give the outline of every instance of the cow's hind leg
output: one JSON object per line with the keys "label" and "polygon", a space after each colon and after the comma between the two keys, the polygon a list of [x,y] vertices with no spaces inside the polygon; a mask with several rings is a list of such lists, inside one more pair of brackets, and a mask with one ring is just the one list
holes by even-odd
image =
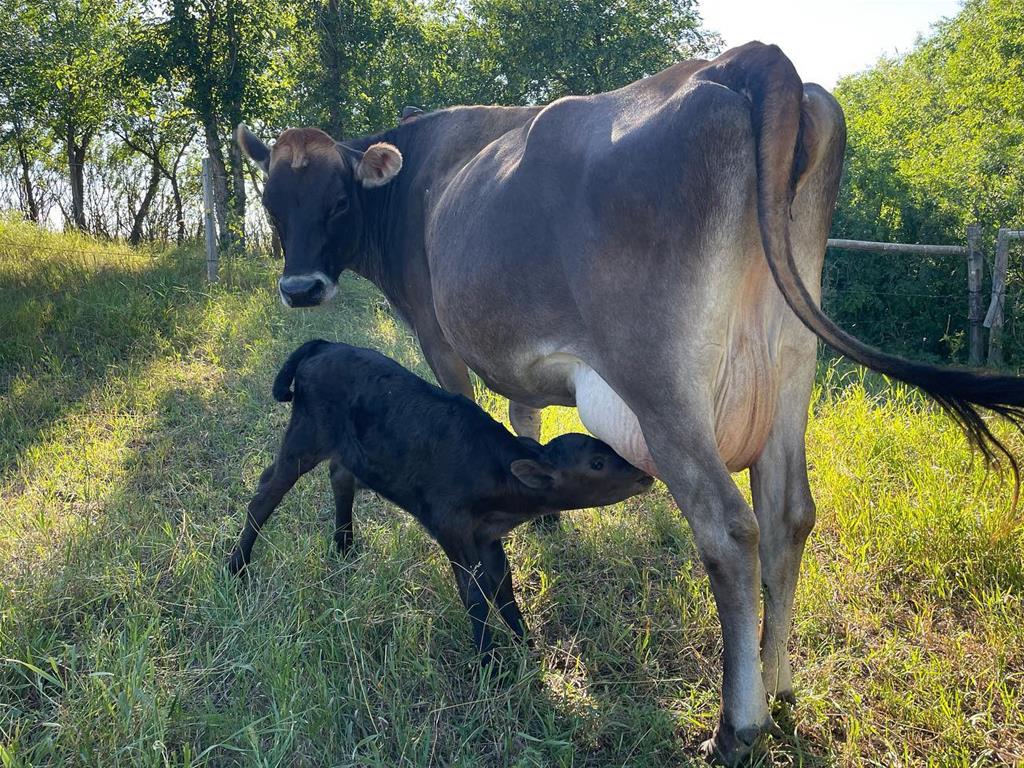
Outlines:
{"label": "cow's hind leg", "polygon": [[684,414],[701,414],[701,408],[681,407],[673,413],[662,410],[658,415],[641,415],[641,423],[652,457],[669,489],[690,524],[700,557],[709,577],[722,628],[724,651],[723,660],[722,709],[719,724],[712,738],[702,748],[715,759],[732,766],[748,755],[759,736],[766,731],[778,732],[770,716],[758,652],[758,615],[761,578],[758,553],[759,531],[757,520],[735,485],[720,457],[709,425],[680,422]]}
{"label": "cow's hind leg", "polygon": [[342,554],[346,554],[353,542],[353,531],[352,514],[356,484],[354,475],[335,458],[330,461],[330,479],[335,505],[335,523],[333,537],[337,551]]}
{"label": "cow's hind leg", "polygon": [[790,634],[795,593],[805,541],[815,523],[815,507],[808,482],[805,449],[805,435],[810,394],[813,378],[813,345],[808,370],[789,379],[780,392],[778,409],[769,439],[758,460],[751,469],[751,483],[754,511],[760,527],[760,553],[764,606],[761,634],[761,656],[764,684],[768,693],[784,700],[793,701],[791,670],[787,646]]}
{"label": "cow's hind leg", "polygon": [[[539,442],[541,436],[542,420],[542,410],[521,404],[510,400],[508,412],[510,422],[517,435],[529,438]],[[543,530],[557,529],[561,517],[559,512],[555,512],[536,518],[533,522],[534,527]]]}
{"label": "cow's hind leg", "polygon": [[540,441],[542,422],[542,410],[521,404],[510,400],[508,412],[510,422],[517,435],[530,438],[536,441]]}

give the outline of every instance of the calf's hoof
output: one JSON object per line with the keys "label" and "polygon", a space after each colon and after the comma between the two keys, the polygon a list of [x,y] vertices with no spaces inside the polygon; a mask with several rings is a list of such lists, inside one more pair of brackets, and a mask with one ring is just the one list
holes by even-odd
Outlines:
{"label": "calf's hoof", "polygon": [[760,727],[755,725],[737,729],[721,720],[712,738],[703,743],[700,748],[701,753],[709,763],[732,767],[738,765],[747,758],[760,738],[767,734],[777,737],[783,737],[783,733],[769,715],[767,719]]}
{"label": "calf's hoof", "polygon": [[532,523],[533,529],[543,533],[553,532],[558,530],[560,526],[561,516],[560,512],[554,512],[534,519]]}
{"label": "calf's hoof", "polygon": [[247,561],[239,550],[234,550],[226,563],[227,569],[232,576],[236,576],[243,572],[247,565]]}
{"label": "calf's hoof", "polygon": [[346,556],[352,548],[353,542],[353,532],[340,532],[335,534],[334,538],[335,548],[337,552],[340,556]]}

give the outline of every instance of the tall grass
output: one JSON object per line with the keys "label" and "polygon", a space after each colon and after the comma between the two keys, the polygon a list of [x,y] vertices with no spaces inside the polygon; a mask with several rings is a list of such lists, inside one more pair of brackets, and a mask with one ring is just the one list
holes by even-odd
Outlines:
{"label": "tall grass", "polygon": [[[480,677],[445,559],[409,517],[366,493],[356,503],[356,551],[341,560],[328,549],[331,500],[324,470],[302,480],[264,532],[248,582],[233,583],[221,567],[259,473],[271,458],[288,410],[270,399],[269,384],[279,362],[298,342],[317,335],[376,347],[426,374],[417,346],[367,283],[348,277],[330,309],[286,312],[275,299],[273,262],[237,263],[225,284],[205,285],[201,254],[189,249],[157,253],[116,251],[100,244],[7,223],[0,225],[0,766],[72,765],[635,766],[700,765],[693,748],[714,727],[721,642],[713,603],[687,527],[664,489],[610,509],[572,513],[556,535],[515,532],[510,548],[521,600],[538,647],[533,653],[505,641],[501,676]],[[756,756],[758,765],[986,765],[1024,761],[1024,537],[1019,530],[993,544],[991,534],[1007,503],[1009,485],[987,476],[951,423],[911,392],[823,365],[808,442],[820,520],[805,557],[793,639],[799,705],[780,714],[791,736]],[[580,427],[573,411],[553,408],[545,413],[545,436]],[[503,418],[503,399],[481,392],[484,405]]]}

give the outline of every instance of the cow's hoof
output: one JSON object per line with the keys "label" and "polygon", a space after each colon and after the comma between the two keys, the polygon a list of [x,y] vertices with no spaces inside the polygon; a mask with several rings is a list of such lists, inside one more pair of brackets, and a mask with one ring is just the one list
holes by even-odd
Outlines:
{"label": "cow's hoof", "polygon": [[769,716],[763,725],[735,729],[721,720],[712,737],[701,745],[700,752],[709,763],[727,766],[737,766],[748,757],[761,737],[767,735],[783,737],[782,731]]}
{"label": "cow's hoof", "polygon": [[544,533],[548,533],[556,531],[560,529],[561,513],[550,513],[534,519],[532,523],[534,530]]}
{"label": "cow's hoof", "polygon": [[783,691],[777,692],[774,696],[775,700],[790,707],[796,706],[796,697],[793,689]]}

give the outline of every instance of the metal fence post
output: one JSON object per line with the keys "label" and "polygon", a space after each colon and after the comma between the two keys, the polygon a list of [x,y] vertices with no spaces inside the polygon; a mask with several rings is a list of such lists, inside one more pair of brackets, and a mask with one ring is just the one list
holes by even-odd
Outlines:
{"label": "metal fence post", "polygon": [[981,291],[983,278],[983,255],[980,245],[981,226],[976,224],[967,227],[967,243],[968,251],[967,258],[968,296],[969,302],[968,311],[969,333],[969,354],[968,359],[969,365],[979,366],[983,363],[984,334],[982,323],[984,316]]}
{"label": "metal fence post", "polygon": [[217,237],[214,210],[212,170],[209,158],[204,156],[202,163],[203,200],[204,208],[204,222],[206,253],[207,276],[209,282],[216,282],[218,278],[218,252],[216,239]]}

